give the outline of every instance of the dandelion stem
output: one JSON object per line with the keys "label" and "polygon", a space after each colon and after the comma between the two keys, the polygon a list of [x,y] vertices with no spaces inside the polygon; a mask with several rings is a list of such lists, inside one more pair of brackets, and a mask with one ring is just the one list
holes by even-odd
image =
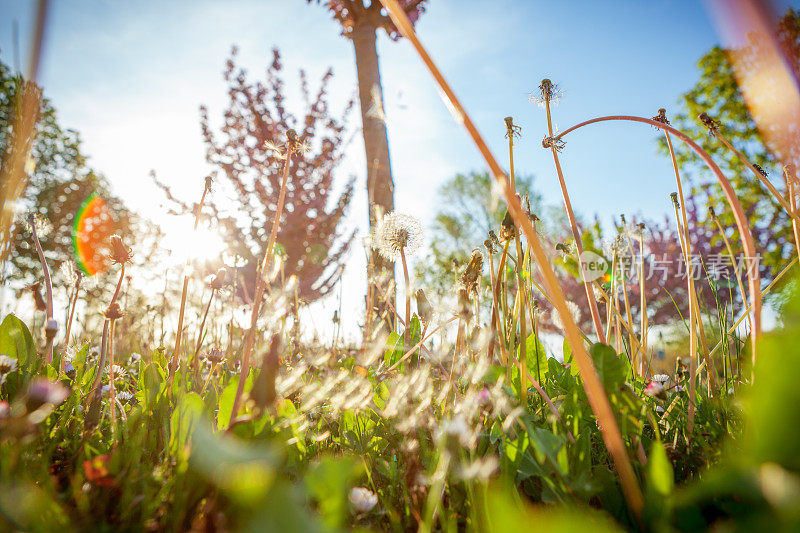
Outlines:
{"label": "dandelion stem", "polygon": [[198,368],[198,356],[202,345],[204,329],[207,317],[217,289],[212,288],[210,297],[200,324],[197,338],[193,361],[192,363],[195,368],[195,372]]}
{"label": "dandelion stem", "polygon": [[[64,343],[64,347],[67,348],[70,341],[71,329],[75,311],[77,304],[80,287],[83,275],[81,272],[78,272],[75,283],[72,295],[71,294],[69,313],[65,331]],[[62,355],[60,366],[60,372],[63,371],[64,363],[64,358]]]}
{"label": "dandelion stem", "polygon": [[[727,201],[731,208],[742,239],[745,252],[750,258],[757,258],[757,253],[747,217],[733,187],[707,152],[685,134],[666,124],[648,118],[622,115],[612,115],[588,120],[571,127],[558,135],[555,139],[559,140],[571,132],[590,124],[608,121],[626,121],[643,123],[666,131],[680,139],[690,147],[706,164],[710,168],[721,185]],[[761,314],[760,273],[757,268],[753,269],[747,270],[753,318],[751,340],[752,362],[755,363],[757,356],[757,342],[761,332]]]}
{"label": "dandelion stem", "polygon": [[287,134],[289,141],[286,146],[285,159],[280,191],[272,226],[265,253],[260,266],[257,271],[255,291],[252,307],[250,327],[246,334],[244,349],[242,355],[241,368],[236,393],[234,397],[229,428],[234,425],[244,388],[245,383],[250,367],[250,360],[254,347],[255,336],[261,301],[266,287],[264,276],[273,258],[273,250],[285,202],[288,179],[295,139],[293,136],[289,136],[290,132],[295,135],[292,129]]}
{"label": "dandelion stem", "polygon": [[55,331],[49,331],[48,329],[54,316],[53,303],[53,293],[50,273],[37,232],[32,214],[29,219],[32,234],[40,262],[42,266],[46,292],[46,306],[47,320],[45,324],[46,345],[45,352],[45,364],[49,365],[52,361],[53,357],[53,350]]}
{"label": "dandelion stem", "polygon": [[[571,231],[574,239],[578,257],[578,263],[596,335],[600,343],[605,343],[606,341],[600,319],[599,313],[594,295],[586,279],[584,270],[585,266],[582,260],[583,250],[581,235],[574,214],[561,167],[557,149],[554,144],[551,149],[558,178]],[[553,135],[553,130],[551,116],[549,94],[544,97],[547,118],[548,134],[551,138]]]}
{"label": "dandelion stem", "polygon": [[411,292],[409,276],[406,257],[405,254],[405,246],[400,247],[400,255],[403,269],[405,288],[405,316],[404,339],[404,345],[406,348],[410,345],[411,339]]}

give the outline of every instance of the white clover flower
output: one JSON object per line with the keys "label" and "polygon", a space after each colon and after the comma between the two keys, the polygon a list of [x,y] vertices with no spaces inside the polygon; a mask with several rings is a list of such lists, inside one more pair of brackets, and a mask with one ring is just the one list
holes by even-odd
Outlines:
{"label": "white clover flower", "polygon": [[358,512],[363,513],[369,512],[371,510],[377,505],[378,498],[373,492],[366,488],[360,487],[353,487],[349,494],[349,500],[354,509]]}
{"label": "white clover flower", "polygon": [[668,375],[664,374],[656,374],[652,376],[651,381],[661,383],[662,385],[665,384],[670,381],[670,377]]}
{"label": "white clover flower", "polygon": [[383,217],[372,238],[372,246],[388,261],[395,261],[400,255],[402,250],[406,257],[413,255],[422,245],[422,227],[416,218],[396,212],[392,212]]}

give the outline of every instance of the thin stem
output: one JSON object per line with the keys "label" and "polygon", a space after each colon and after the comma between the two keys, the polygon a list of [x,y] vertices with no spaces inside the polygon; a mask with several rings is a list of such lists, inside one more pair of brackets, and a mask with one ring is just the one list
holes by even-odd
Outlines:
{"label": "thin stem", "polygon": [[411,297],[409,275],[407,266],[407,262],[403,246],[400,249],[400,255],[403,269],[405,288],[405,316],[404,339],[404,346],[409,347],[411,340]]}
{"label": "thin stem", "polygon": [[53,303],[53,295],[50,271],[46,261],[40,241],[38,237],[33,216],[30,216],[29,221],[32,234],[40,262],[42,266],[46,292],[46,306],[47,320],[45,324],[46,345],[45,352],[45,364],[49,365],[52,361],[53,357],[53,348],[56,331],[50,330],[50,326],[54,318]]}
{"label": "thin stem", "polygon": [[[83,275],[79,272],[76,279],[71,300],[68,318],[66,326],[64,341],[64,349],[69,346],[72,324],[79,294],[80,286]],[[60,372],[63,372],[64,364],[64,357],[62,356],[60,364]]]}
{"label": "thin stem", "polygon": [[200,324],[197,338],[193,361],[193,365],[197,370],[198,357],[202,344],[203,338],[203,334],[206,321],[213,300],[217,290],[212,288],[210,297]]}
{"label": "thin stem", "polygon": [[[563,198],[568,219],[579,259],[578,263],[596,335],[603,345],[606,341],[595,299],[589,284],[586,279],[584,268],[584,262],[582,261],[583,249],[581,236],[571,204],[559,158],[557,149],[554,144],[551,149]],[[545,98],[545,107],[547,116],[548,134],[551,138],[553,135],[553,129],[552,125],[549,98]]]}
{"label": "thin stem", "polygon": [[272,259],[273,250],[285,202],[286,192],[293,149],[292,138],[286,148],[281,186],[277,205],[270,235],[261,264],[257,272],[255,292],[252,307],[250,327],[246,334],[244,349],[242,356],[241,368],[236,392],[233,403],[230,423],[232,427],[237,414],[250,366],[250,360],[254,348],[255,336],[261,301],[266,287],[264,277]]}
{"label": "thin stem", "polygon": [[[177,369],[183,331],[183,326],[188,289],[189,279],[189,259],[187,258],[184,269],[182,291],[178,322],[174,349],[171,361],[169,367],[169,386],[171,390],[174,383],[174,376]],[[198,227],[201,213],[205,198],[209,189],[206,181],[200,201],[195,212],[195,218],[193,227],[193,231],[196,231]]]}

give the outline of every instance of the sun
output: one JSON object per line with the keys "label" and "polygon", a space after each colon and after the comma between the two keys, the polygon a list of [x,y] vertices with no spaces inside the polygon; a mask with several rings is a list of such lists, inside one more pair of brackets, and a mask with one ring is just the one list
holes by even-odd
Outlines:
{"label": "sun", "polygon": [[170,252],[170,261],[179,264],[188,260],[199,261],[205,261],[219,258],[226,247],[225,241],[219,233],[212,228],[201,225],[196,229],[193,228],[193,219],[186,217],[172,219],[165,229],[165,237],[163,243],[164,248]]}

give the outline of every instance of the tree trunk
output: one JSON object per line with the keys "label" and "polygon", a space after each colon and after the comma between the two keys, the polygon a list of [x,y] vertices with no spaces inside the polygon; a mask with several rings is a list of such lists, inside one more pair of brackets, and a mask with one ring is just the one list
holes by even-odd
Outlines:
{"label": "tree trunk", "polygon": [[[376,26],[368,23],[356,24],[351,36],[355,51],[362,124],[362,131],[365,147],[367,170],[367,187],[369,206],[369,221],[370,231],[374,230],[376,222],[375,208],[379,207],[385,215],[394,209],[394,186],[391,171],[387,133],[384,114],[382,90],[376,44]],[[369,317],[372,308],[378,308],[378,317],[384,314],[386,306],[381,295],[385,295],[388,302],[393,304],[394,294],[390,281],[394,279],[394,264],[385,260],[372,250],[371,254],[372,272],[368,264],[368,275],[372,276],[369,283],[379,276],[388,280],[379,287],[372,285],[368,294],[372,295],[372,302],[367,301],[367,311]]]}

